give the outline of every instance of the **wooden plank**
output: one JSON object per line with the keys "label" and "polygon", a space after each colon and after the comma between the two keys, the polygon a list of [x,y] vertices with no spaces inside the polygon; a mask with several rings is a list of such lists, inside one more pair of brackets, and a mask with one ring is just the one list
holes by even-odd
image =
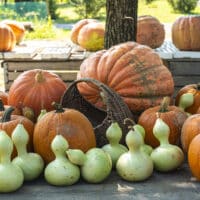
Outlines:
{"label": "wooden plank", "polygon": [[55,62],[45,61],[38,61],[30,62],[24,61],[18,62],[8,61],[4,62],[3,66],[7,65],[7,68],[8,72],[11,71],[19,71],[19,72],[28,70],[33,69],[53,70],[79,70],[82,62],[82,60],[72,60],[70,61],[59,61]]}
{"label": "wooden plank", "polygon": [[183,86],[187,84],[199,83],[200,79],[200,76],[173,76],[174,81],[176,88],[177,86],[179,87]]}
{"label": "wooden plank", "polygon": [[169,63],[170,67],[169,68],[173,75],[187,75],[185,76],[199,75],[200,77],[200,60],[199,62],[195,62],[191,61],[192,62],[187,61],[183,62],[185,61],[179,61],[181,62],[175,61],[173,61]]}

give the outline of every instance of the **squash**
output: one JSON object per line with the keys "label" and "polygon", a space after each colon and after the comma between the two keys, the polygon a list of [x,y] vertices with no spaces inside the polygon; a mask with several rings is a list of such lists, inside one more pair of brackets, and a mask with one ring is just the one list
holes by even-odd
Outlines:
{"label": "squash", "polygon": [[[82,78],[94,78],[107,85],[121,96],[132,112],[136,114],[140,113],[150,107],[160,104],[164,96],[172,96],[174,89],[174,83],[172,75],[168,68],[163,63],[161,59],[157,53],[149,47],[133,42],[126,42],[114,46],[107,50],[102,50],[92,54],[81,63],[80,70],[77,75],[77,79]],[[78,84],[78,88],[81,94],[89,101],[99,107],[105,108],[101,95],[98,88],[92,84],[88,83],[81,83]]]}
{"label": "squash", "polygon": [[45,162],[48,163],[54,160],[55,156],[51,149],[51,143],[53,139],[56,135],[61,135],[66,138],[69,144],[69,148],[76,149],[80,149],[85,152],[91,148],[96,146],[96,140],[94,132],[92,125],[86,116],[80,112],[76,110],[72,109],[64,109],[60,104],[54,103],[55,110],[46,113],[35,125],[34,133],[33,138],[34,151],[42,156]]}
{"label": "squash", "polygon": [[16,107],[20,109],[27,107],[33,110],[34,114],[34,121],[36,120],[42,109],[46,109],[48,111],[52,110],[55,108],[51,105],[53,101],[59,102],[63,94],[67,87],[66,85],[59,76],[52,72],[51,72],[44,70],[38,69],[35,69],[31,70],[25,71],[18,76],[12,84],[9,91],[8,104],[12,106]]}
{"label": "squash", "polygon": [[16,45],[16,38],[13,31],[12,30],[9,26],[3,23],[0,23],[0,52],[12,51]]}
{"label": "squash", "polygon": [[79,45],[83,48],[89,51],[95,51],[100,50],[104,48],[104,42],[105,26],[104,24],[96,20],[92,19],[85,19],[80,21],[79,21],[72,30],[71,36],[71,40],[75,43]]}
{"label": "squash", "polygon": [[200,181],[200,161],[199,157],[200,153],[200,134],[199,134],[195,136],[192,140],[189,146],[189,149],[187,154],[188,156],[188,161],[189,167],[194,177],[199,181]]}
{"label": "squash", "polygon": [[189,116],[185,122],[184,123],[182,127],[181,134],[181,141],[182,147],[185,152],[188,152],[188,149],[190,144],[192,140],[196,135],[200,134],[200,114],[194,114],[190,116]]}
{"label": "squash", "polygon": [[200,16],[198,15],[189,15],[187,16],[182,16],[178,18],[173,22],[172,27],[172,31],[171,29],[172,35],[172,41],[175,46],[179,49],[185,51],[199,51],[200,49],[200,39],[199,35],[200,29]]}
{"label": "squash", "polygon": [[200,106],[200,83],[196,83],[198,84],[190,84],[186,85],[179,90],[175,98],[175,105],[177,105],[178,106],[180,102],[180,99],[183,94],[189,93],[193,94],[193,104],[185,109],[185,111],[191,114],[195,114]]}
{"label": "squash", "polygon": [[160,106],[155,106],[147,109],[139,116],[138,123],[139,124],[144,128],[146,133],[145,136],[145,143],[153,147],[158,147],[159,143],[159,142],[153,133],[153,128],[155,124],[157,117],[157,113],[159,114],[159,118],[163,120],[169,127],[170,128],[169,141],[170,144],[179,145],[180,141],[181,129],[183,125],[183,124],[187,118],[187,114],[179,108],[173,105],[169,105],[169,98],[165,97],[162,102]]}
{"label": "squash", "polygon": [[8,25],[13,31],[15,35],[16,39],[16,43],[18,44],[24,39],[25,33],[25,28],[23,24],[18,21],[14,20],[12,20],[6,19],[8,20],[3,20],[2,22]]}
{"label": "squash", "polygon": [[152,48],[156,48],[160,47],[163,43],[165,38],[165,31],[164,26],[157,18],[150,15],[142,15],[144,16],[139,16],[137,22],[137,28],[136,41],[141,44],[146,45]]}

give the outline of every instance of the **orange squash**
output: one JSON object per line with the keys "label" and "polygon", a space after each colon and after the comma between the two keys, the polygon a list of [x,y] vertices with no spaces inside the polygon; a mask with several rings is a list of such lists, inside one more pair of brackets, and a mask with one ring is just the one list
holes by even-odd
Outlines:
{"label": "orange squash", "polygon": [[59,134],[63,135],[67,140],[69,144],[69,148],[80,149],[85,152],[91,148],[96,147],[96,140],[94,132],[92,125],[85,115],[78,111],[73,109],[66,109],[62,108],[60,104],[55,104],[56,109],[47,113],[37,122],[35,126],[33,139],[34,149],[35,152],[40,154],[43,158],[46,163],[50,162],[55,158],[53,153],[51,150],[51,143],[54,137]]}
{"label": "orange squash", "polygon": [[185,152],[188,152],[188,149],[190,144],[192,140],[196,135],[200,134],[200,114],[194,114],[187,118],[187,119],[184,123],[182,127],[181,134],[181,141],[182,147]]}
{"label": "orange squash", "polygon": [[13,31],[15,35],[16,39],[16,43],[18,44],[24,39],[25,33],[25,29],[23,24],[15,20],[10,20],[6,19],[8,20],[3,20],[2,22],[8,25]]}
{"label": "orange squash", "polygon": [[176,19],[172,25],[172,39],[173,43],[178,49],[186,51],[199,51],[200,49],[200,39],[199,35],[200,29],[200,16],[198,15],[189,15],[187,16],[182,16]]}
{"label": "orange squash", "polygon": [[14,48],[16,44],[16,38],[13,31],[12,30],[9,26],[3,23],[0,23],[0,52],[12,51]]}
{"label": "orange squash", "polygon": [[[172,75],[168,68],[163,63],[161,59],[157,53],[149,47],[133,42],[126,42],[114,46],[107,50],[102,50],[93,54],[83,61],[80,67],[80,70],[77,76],[77,79],[87,77],[96,79],[110,87],[121,96],[132,112],[136,113],[140,113],[150,107],[160,104],[164,96],[172,96],[174,89],[174,83]],[[103,106],[102,97],[97,87],[89,83],[79,83],[78,88],[81,94],[89,101],[99,107]]]}
{"label": "orange squash", "polygon": [[200,153],[200,134],[199,134],[195,136],[192,140],[189,146],[188,155],[188,161],[189,167],[194,177],[199,181],[200,181],[200,161],[199,157]]}
{"label": "orange squash", "polygon": [[8,104],[12,106],[16,107],[20,109],[27,107],[33,110],[35,119],[36,121],[36,119],[40,113],[41,109],[45,109],[48,111],[53,110],[52,102],[54,101],[59,102],[63,94],[67,87],[67,86],[62,80],[59,76],[54,73],[44,70],[36,69],[32,69],[34,70],[29,70],[22,73],[17,77],[11,86],[9,91]]}
{"label": "orange squash", "polygon": [[137,30],[136,41],[141,44],[146,45],[147,45],[152,48],[156,48],[160,47],[163,43],[165,38],[165,32],[164,25],[155,17],[149,15],[145,15],[143,16],[139,16],[137,22]]}
{"label": "orange squash", "polygon": [[155,124],[157,117],[157,113],[159,114],[159,118],[163,120],[169,127],[170,128],[169,143],[172,144],[179,145],[180,141],[181,129],[183,125],[183,124],[187,118],[187,114],[179,108],[173,105],[169,105],[169,99],[164,97],[163,101],[160,106],[157,106],[146,109],[139,117],[138,122],[145,130],[146,134],[145,135],[145,143],[155,148],[156,147],[160,144],[158,140],[156,138],[153,133],[153,128]]}

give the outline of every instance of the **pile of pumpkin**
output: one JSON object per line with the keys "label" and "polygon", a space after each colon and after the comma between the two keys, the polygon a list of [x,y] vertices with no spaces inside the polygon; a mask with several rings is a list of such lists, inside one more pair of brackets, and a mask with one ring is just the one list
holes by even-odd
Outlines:
{"label": "pile of pumpkin", "polygon": [[[195,177],[200,180],[198,151],[200,151],[199,147],[200,93],[198,84],[188,85],[181,89],[175,97],[176,101],[173,100],[174,90],[174,84],[172,75],[159,56],[151,47],[134,42],[126,42],[112,47],[107,50],[99,50],[84,60],[76,79],[85,78],[92,78],[105,84],[119,95],[133,114],[132,118],[124,119],[124,123],[132,121],[128,132],[122,132],[121,127],[117,120],[112,122],[104,134],[107,139],[107,144],[98,145],[93,125],[86,115],[75,109],[62,107],[62,97],[69,87],[55,73],[37,69],[26,71],[19,75],[10,88],[9,93],[1,92],[2,106],[0,129],[0,154],[1,158],[0,169],[0,192],[8,192],[13,191],[21,187],[24,181],[29,181],[39,177],[44,171],[44,176],[48,183],[55,185],[70,185],[76,183],[80,177],[91,183],[100,183],[108,177],[112,169],[116,169],[120,177],[129,181],[140,181],[149,178],[155,169],[162,172],[174,170],[180,167],[184,160],[184,155],[187,154],[190,169]],[[91,83],[82,82],[78,84],[78,89],[83,97],[93,105],[104,111],[107,109],[100,89]],[[118,144],[122,136],[126,141],[122,144]]]}

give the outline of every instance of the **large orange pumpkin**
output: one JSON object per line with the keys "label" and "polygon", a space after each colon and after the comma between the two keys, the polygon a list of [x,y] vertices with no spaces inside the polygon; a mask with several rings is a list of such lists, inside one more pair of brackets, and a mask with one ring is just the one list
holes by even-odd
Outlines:
{"label": "large orange pumpkin", "polygon": [[153,133],[153,128],[155,124],[157,118],[157,114],[158,112],[160,118],[168,125],[170,129],[169,141],[172,145],[173,144],[179,145],[180,141],[181,129],[184,123],[187,118],[187,114],[179,108],[173,105],[169,105],[169,101],[166,101],[169,99],[164,98],[163,101],[160,106],[157,106],[146,109],[140,116],[138,120],[138,124],[140,124],[145,130],[145,143],[151,145],[152,147],[156,147],[160,144],[158,140],[156,138]]}
{"label": "large orange pumpkin", "polygon": [[176,19],[172,25],[172,40],[174,44],[178,49],[188,51],[192,50],[197,51],[199,51],[200,49],[200,39],[199,35],[200,29],[200,16],[198,15],[189,15],[187,16],[182,16]]}
{"label": "large orange pumpkin", "polygon": [[200,181],[200,161],[199,157],[200,153],[200,134],[199,134],[195,136],[192,140],[189,146],[188,155],[188,161],[189,167],[194,177],[199,181]]}
{"label": "large orange pumpkin", "polygon": [[41,109],[45,109],[49,111],[54,109],[52,105],[51,105],[53,101],[59,102],[67,86],[66,85],[59,76],[54,73],[44,70],[36,69],[32,69],[34,70],[29,70],[22,73],[17,77],[11,86],[9,91],[8,104],[12,106],[14,106],[20,109],[24,107],[28,107],[32,109],[33,110],[35,115],[35,120],[37,117],[40,113]]}
{"label": "large orange pumpkin", "polygon": [[2,22],[8,25],[13,31],[15,35],[16,39],[16,43],[18,44],[24,39],[25,33],[25,29],[23,24],[15,20],[10,20],[6,19],[8,20],[3,20]]}
{"label": "large orange pumpkin", "polygon": [[181,134],[181,141],[182,147],[185,152],[188,152],[188,149],[190,144],[192,140],[196,135],[200,134],[200,114],[194,114],[187,118],[187,119],[184,123],[182,127]]}
{"label": "large orange pumpkin", "polygon": [[47,163],[53,160],[55,157],[51,149],[51,143],[56,134],[60,134],[64,136],[68,141],[70,148],[80,149],[85,152],[91,148],[96,147],[96,140],[94,132],[92,125],[85,115],[78,111],[73,109],[63,109],[58,103],[55,110],[47,113],[36,123],[33,137],[34,151],[42,156],[45,162]]}
{"label": "large orange pumpkin", "polygon": [[175,105],[179,105],[181,95],[188,93],[194,94],[193,95],[194,101],[192,105],[185,109],[186,112],[193,114],[195,114],[200,106],[200,83],[196,84],[190,84],[186,85],[179,90],[176,96],[175,101]]}
{"label": "large orange pumpkin", "polygon": [[[153,50],[147,46],[141,45],[135,42],[126,42],[118,45],[114,46],[107,50],[102,50],[95,53],[83,61],[80,67],[80,70],[77,76],[78,79],[87,77],[96,79],[103,83],[107,85],[119,94],[127,104],[129,106],[130,110],[137,114],[141,112],[150,107],[160,104],[164,96],[172,96],[174,89],[174,82],[171,73],[168,69],[163,63],[161,59],[157,53]],[[103,104],[101,96],[97,87],[89,83],[79,83],[78,86],[81,94],[90,102],[99,106]]]}
{"label": "large orange pumpkin", "polygon": [[141,44],[147,45],[152,48],[156,48],[161,46],[164,41],[165,37],[165,32],[164,25],[155,17],[149,15],[145,15],[143,16],[139,16],[137,22],[137,34],[136,41]]}
{"label": "large orange pumpkin", "polygon": [[13,31],[12,30],[9,26],[3,23],[0,23],[0,52],[11,51],[12,51],[16,44],[16,38]]}

